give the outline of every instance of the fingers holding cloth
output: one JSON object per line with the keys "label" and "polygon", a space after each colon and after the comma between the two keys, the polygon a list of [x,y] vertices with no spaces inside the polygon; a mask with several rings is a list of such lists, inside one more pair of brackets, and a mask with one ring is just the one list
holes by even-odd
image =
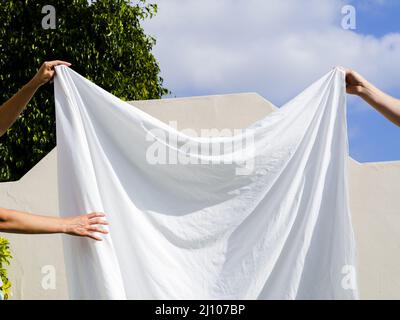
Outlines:
{"label": "fingers holding cloth", "polygon": [[52,61],[44,62],[35,75],[32,80],[38,87],[48,82],[52,83],[55,73],[55,66],[62,65],[69,66],[67,67],[71,66],[71,63],[65,61],[59,60],[56,60]]}

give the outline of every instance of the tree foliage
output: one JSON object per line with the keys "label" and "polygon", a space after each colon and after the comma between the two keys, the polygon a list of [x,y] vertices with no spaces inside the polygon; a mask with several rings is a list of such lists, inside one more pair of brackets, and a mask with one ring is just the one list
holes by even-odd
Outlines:
{"label": "tree foliage", "polygon": [[[2,0],[0,4],[0,103],[5,101],[15,93],[32,77],[43,62],[55,59],[70,61],[73,69],[123,100],[150,99],[159,98],[168,92],[163,86],[159,66],[151,51],[156,39],[146,35],[140,23],[156,14],[157,7],[153,4],[149,4],[144,0],[131,1],[121,0],[98,0],[90,5],[87,0]],[[0,140],[0,181],[8,181],[18,179],[24,174],[54,147],[56,142],[53,87],[50,83],[41,87],[19,119]],[[50,4],[56,9],[56,29],[43,29],[41,20],[47,15],[41,11],[44,6]]]}
{"label": "tree foliage", "polygon": [[12,257],[11,254],[8,240],[0,237],[0,301],[2,298],[7,299],[9,298],[11,284],[7,276],[7,272],[5,266],[10,264],[10,261]]}

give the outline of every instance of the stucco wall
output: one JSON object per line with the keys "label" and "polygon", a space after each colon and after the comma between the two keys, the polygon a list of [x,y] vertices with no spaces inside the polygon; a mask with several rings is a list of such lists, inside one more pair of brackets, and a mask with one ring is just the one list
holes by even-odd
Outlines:
{"label": "stucco wall", "polygon": [[[400,161],[383,163],[373,163],[361,164],[349,158],[350,202],[358,250],[358,269],[361,298],[368,299],[400,299],[400,183]],[[143,101],[132,102],[134,105],[165,122],[177,121],[178,129],[192,128],[198,131],[203,128],[232,129],[245,127],[273,111],[276,107],[255,93]],[[14,299],[63,299],[68,298],[61,239],[60,235],[1,235],[10,238],[14,258],[9,270],[13,286],[12,290]],[[57,198],[56,149],[54,149],[18,182],[0,183],[0,207],[4,207],[49,215],[57,215],[58,207]],[[56,289],[44,289],[42,283],[54,268],[56,276]]]}

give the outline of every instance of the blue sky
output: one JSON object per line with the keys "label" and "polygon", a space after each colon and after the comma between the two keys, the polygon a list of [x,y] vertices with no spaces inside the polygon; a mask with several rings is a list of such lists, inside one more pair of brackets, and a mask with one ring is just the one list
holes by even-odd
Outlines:
{"label": "blue sky", "polygon": [[[177,97],[240,92],[256,92],[278,106],[282,105],[337,64],[356,69],[371,82],[393,95],[400,97],[400,1],[390,0],[290,0],[249,0],[245,1],[229,0],[155,0],[159,7],[158,15],[144,24],[145,30],[158,40],[153,52],[159,61],[165,84]],[[361,162],[400,160],[400,129],[388,121],[358,98],[348,97],[348,120],[350,151],[351,156]],[[347,4],[353,5],[356,10],[356,30],[344,30],[341,25],[342,17],[341,8]]]}
{"label": "blue sky", "polygon": [[357,32],[365,34],[372,34],[378,36],[382,36],[391,32],[400,32],[400,21],[399,17],[400,9],[400,1],[396,0],[370,1],[372,0],[357,0],[348,2],[358,8],[357,12],[358,18]]}

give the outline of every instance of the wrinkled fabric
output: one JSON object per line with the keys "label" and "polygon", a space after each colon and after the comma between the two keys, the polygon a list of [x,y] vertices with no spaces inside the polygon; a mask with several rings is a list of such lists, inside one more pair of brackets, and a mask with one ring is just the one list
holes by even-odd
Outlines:
{"label": "wrinkled fabric", "polygon": [[[355,247],[347,194],[347,167],[348,147],[346,121],[346,100],[344,72],[337,68],[328,73],[282,107],[235,135],[208,139],[183,133],[112,95],[67,67],[60,66],[56,68],[55,93],[57,132],[58,174],[60,215],[64,217],[95,211],[106,212],[109,234],[100,242],[78,237],[64,236],[64,247],[69,291],[71,299],[352,299],[358,297],[355,276]],[[154,151],[155,143],[170,153],[176,152],[182,161],[171,164],[149,162],[149,149]],[[225,145],[220,155],[206,155],[194,152],[190,145],[216,146]],[[167,136],[178,138],[178,143],[168,142]],[[240,153],[232,146],[243,145]],[[245,143],[251,134],[252,144]]]}

